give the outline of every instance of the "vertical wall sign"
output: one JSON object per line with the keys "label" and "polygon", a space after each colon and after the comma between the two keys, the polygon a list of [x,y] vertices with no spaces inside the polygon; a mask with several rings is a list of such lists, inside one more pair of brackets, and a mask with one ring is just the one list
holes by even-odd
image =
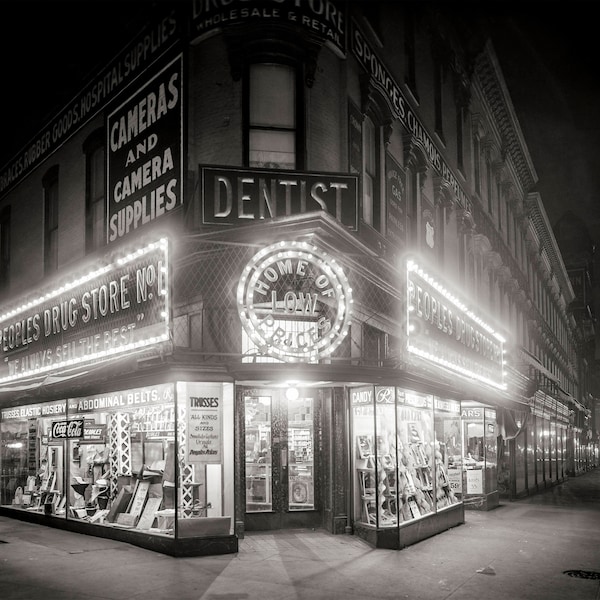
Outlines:
{"label": "vertical wall sign", "polygon": [[187,427],[187,462],[191,464],[196,463],[222,463],[222,424],[223,406],[222,389],[221,385],[202,384],[194,385],[189,384],[186,389]]}
{"label": "vertical wall sign", "polygon": [[180,55],[107,117],[107,164],[108,224],[107,237],[109,243],[122,238],[133,231],[156,220],[178,208],[183,203],[183,113],[182,58]]}
{"label": "vertical wall sign", "polygon": [[404,248],[406,241],[406,185],[405,172],[401,166],[388,154],[386,154],[386,178],[387,216],[386,220],[387,224],[386,234],[388,239],[398,248]]}

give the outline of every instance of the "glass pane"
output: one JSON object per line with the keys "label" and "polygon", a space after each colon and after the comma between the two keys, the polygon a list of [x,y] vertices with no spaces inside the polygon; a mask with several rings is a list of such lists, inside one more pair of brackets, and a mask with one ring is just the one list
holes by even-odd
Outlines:
{"label": "glass pane", "polygon": [[93,203],[92,208],[93,213],[92,218],[93,223],[92,224],[93,248],[98,248],[104,244],[105,236],[104,222],[105,214],[104,198],[101,199]]}
{"label": "glass pane", "polygon": [[90,159],[90,196],[93,201],[104,197],[105,184],[104,171],[104,148],[98,148],[92,155]]}
{"label": "glass pane", "polygon": [[295,168],[295,133],[291,131],[251,130],[249,134],[249,159],[251,167],[266,168],[291,169]]}
{"label": "glass pane", "polygon": [[245,457],[246,471],[245,478],[246,500],[246,512],[252,512],[272,511],[272,477],[271,428],[272,398],[265,396],[246,396],[245,401]]}
{"label": "glass pane", "polygon": [[295,78],[293,69],[282,65],[275,65],[257,64],[251,66],[250,75],[250,126],[286,127],[291,128],[295,127]]}
{"label": "glass pane", "polygon": [[355,512],[354,517],[356,521],[371,525],[377,525],[377,506],[376,491],[377,485],[375,475],[375,445],[374,416],[375,412],[374,403],[374,389],[369,387],[351,389],[352,425],[354,439],[353,462],[356,474],[355,497]]}
{"label": "glass pane", "polygon": [[313,398],[298,397],[297,399],[288,399],[288,447],[289,455],[288,459],[289,465],[289,510],[305,510],[314,508],[314,418]]}
{"label": "glass pane", "polygon": [[395,409],[395,390],[391,387],[376,387],[376,466],[378,523],[379,527],[392,527],[398,525],[397,480],[397,465]]}
{"label": "glass pane", "polygon": [[446,481],[436,487],[433,477],[432,465],[434,464],[433,455],[434,432],[432,415],[433,397],[428,395],[398,390],[397,395],[398,467],[398,491],[400,523],[420,518],[434,511],[436,506],[440,509],[456,501]]}
{"label": "glass pane", "polygon": [[[486,495],[496,491],[498,487],[498,477],[497,464],[498,458],[497,445],[496,414],[495,409],[484,409],[485,427],[484,435],[485,451],[485,487]],[[527,457],[525,453],[522,458],[523,464],[523,469],[526,470],[526,463]],[[523,443],[525,446],[525,436],[523,436]]]}
{"label": "glass pane", "polygon": [[363,204],[362,217],[365,222],[370,225],[374,224],[373,223],[373,182],[372,177],[365,173],[363,180]]}
{"label": "glass pane", "polygon": [[[448,487],[458,502],[462,497],[463,492],[462,483],[462,448],[460,403],[454,400],[435,398],[434,426],[435,430],[435,459],[436,477],[438,485],[445,491]],[[451,498],[450,494],[446,495]]]}
{"label": "glass pane", "polygon": [[54,515],[64,515],[64,486],[65,474],[63,456],[63,440],[52,435],[54,421],[64,421],[66,412],[66,402],[62,400],[51,403],[36,404],[3,409],[1,414],[0,435],[2,442],[0,446],[1,477],[0,482],[0,502],[13,508]]}

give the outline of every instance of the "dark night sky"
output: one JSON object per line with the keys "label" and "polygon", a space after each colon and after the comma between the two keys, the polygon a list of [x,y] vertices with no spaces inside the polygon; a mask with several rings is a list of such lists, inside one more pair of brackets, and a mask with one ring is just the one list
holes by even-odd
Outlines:
{"label": "dark night sky", "polygon": [[[596,57],[597,26],[595,1],[575,0],[564,2],[556,0],[512,2],[508,1],[443,2],[444,7],[471,18],[483,16],[494,29],[494,43],[515,108],[539,178],[537,189],[541,194],[552,225],[568,209],[573,210],[588,223],[592,237],[600,242],[600,150],[600,80]],[[2,106],[0,122],[0,165],[5,164],[43,124],[81,88],[85,79],[112,57],[139,31],[140,22],[129,22],[141,3],[150,9],[152,2],[134,0],[2,1],[0,5],[0,76],[2,80]]]}

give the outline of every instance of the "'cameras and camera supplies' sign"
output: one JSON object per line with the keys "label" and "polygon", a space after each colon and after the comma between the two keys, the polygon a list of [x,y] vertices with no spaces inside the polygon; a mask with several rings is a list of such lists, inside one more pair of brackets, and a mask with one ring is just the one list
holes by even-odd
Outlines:
{"label": "'cameras and camera supplies' sign", "polygon": [[139,249],[61,287],[0,316],[0,383],[14,380],[88,362],[106,359],[169,339],[169,245],[166,238]]}
{"label": "'cameras and camera supplies' sign", "polygon": [[182,138],[183,119],[182,102],[182,61],[179,57],[107,118],[108,200],[108,242],[113,242],[173,211],[182,204],[183,161]]}

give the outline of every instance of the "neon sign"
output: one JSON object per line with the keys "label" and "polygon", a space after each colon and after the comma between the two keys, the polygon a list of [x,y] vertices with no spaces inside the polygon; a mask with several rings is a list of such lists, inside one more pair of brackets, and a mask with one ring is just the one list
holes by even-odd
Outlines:
{"label": "neon sign", "polygon": [[238,310],[243,327],[256,348],[256,354],[290,362],[314,362],[332,353],[348,334],[351,316],[352,290],[343,270],[333,258],[310,243],[293,241],[273,244],[259,251],[245,268],[238,284],[237,295]]}
{"label": "neon sign", "polygon": [[11,381],[89,362],[106,359],[169,339],[170,306],[169,297],[169,245],[167,239],[161,239],[114,261],[48,293],[43,294],[0,316],[0,383]]}
{"label": "neon sign", "polygon": [[408,260],[406,266],[407,288],[407,351],[412,354],[470,379],[475,379],[498,389],[506,389],[504,365],[504,346],[505,338],[477,315],[438,281],[428,274],[414,260]]}

